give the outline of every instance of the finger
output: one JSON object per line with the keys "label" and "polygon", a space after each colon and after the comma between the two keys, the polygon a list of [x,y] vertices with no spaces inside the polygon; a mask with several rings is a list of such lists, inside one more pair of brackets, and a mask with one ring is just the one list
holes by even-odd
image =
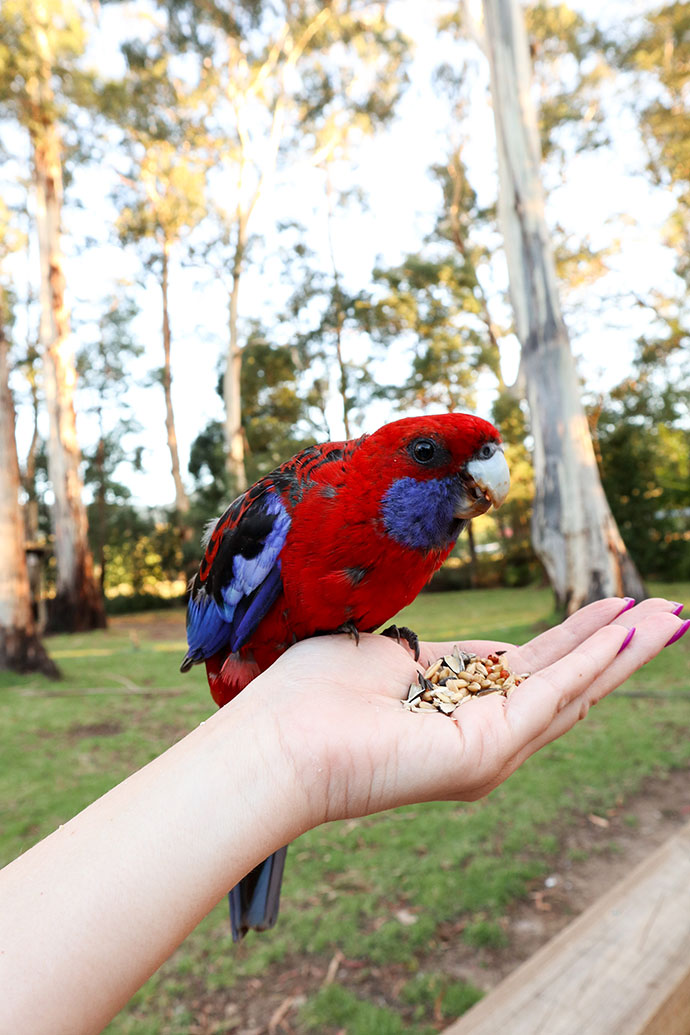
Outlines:
{"label": "finger", "polygon": [[[636,627],[634,636],[622,651],[611,656],[610,652],[624,631],[622,626],[616,639],[616,625],[599,632],[573,653],[572,658],[563,659],[544,671],[526,681],[515,690],[508,702],[508,717],[523,722],[531,707],[547,707],[557,702],[550,721],[539,730],[537,721],[532,719],[534,735],[519,753],[518,765],[541,747],[560,736],[586,716],[591,706],[613,691],[661,650],[683,624],[671,612],[657,612],[653,612]],[[551,685],[552,693],[548,695],[538,681]],[[533,696],[532,684],[536,683],[537,694]]]}
{"label": "finger", "polygon": [[567,654],[533,675],[522,683],[523,691],[518,694],[519,686],[509,698],[506,716],[511,726],[517,744],[524,746],[544,734],[563,710],[573,701],[578,699],[584,692],[614,660],[624,641],[627,633],[623,626],[611,625],[598,630]]}
{"label": "finger", "polygon": [[[614,597],[596,601],[578,610],[557,626],[547,630],[519,648],[520,663],[524,665],[526,671],[538,671],[552,664],[569,653],[590,637],[599,629],[605,627],[631,608],[634,602],[629,598],[620,598]],[[511,665],[511,656],[507,655],[506,662]]]}
{"label": "finger", "polygon": [[[524,645],[520,646],[494,641],[466,641],[459,644],[463,649],[472,650],[484,656],[492,650],[506,650],[505,661],[511,669],[534,672],[552,663],[565,655],[597,630],[615,620],[635,605],[631,598],[613,597],[594,602],[580,609],[561,623],[547,630]],[[430,643],[422,646],[442,649],[441,653],[450,653],[456,643]],[[428,664],[440,655],[430,652]]]}
{"label": "finger", "polygon": [[638,626],[642,620],[659,613],[669,613],[674,614],[679,605],[664,598],[655,598],[648,598],[635,605],[632,609],[627,609],[614,619],[615,623],[623,625],[629,628]]}
{"label": "finger", "polygon": [[615,624],[630,629],[652,615],[660,613],[672,613],[676,604],[663,598],[650,598],[636,605],[631,598],[606,598],[583,607],[558,626],[548,630],[524,646],[517,648],[517,656],[508,651],[504,662],[515,671],[518,664],[524,671],[538,671],[565,656],[600,628],[608,624]]}

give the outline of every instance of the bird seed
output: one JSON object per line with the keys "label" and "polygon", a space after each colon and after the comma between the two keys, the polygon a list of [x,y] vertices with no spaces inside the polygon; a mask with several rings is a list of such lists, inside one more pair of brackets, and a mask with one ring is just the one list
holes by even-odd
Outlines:
{"label": "bird seed", "polygon": [[419,672],[417,682],[410,685],[407,698],[400,703],[408,710],[418,712],[438,711],[448,716],[458,707],[475,697],[485,697],[496,694],[508,698],[517,686],[528,677],[529,673],[515,674],[507,668],[501,658],[503,651],[489,654],[486,658],[462,651],[456,646],[452,655],[442,657],[433,662],[423,673]]}

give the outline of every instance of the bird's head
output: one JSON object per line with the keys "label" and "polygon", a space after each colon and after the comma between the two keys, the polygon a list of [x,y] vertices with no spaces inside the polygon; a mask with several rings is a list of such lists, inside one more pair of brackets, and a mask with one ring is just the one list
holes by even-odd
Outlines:
{"label": "bird's head", "polygon": [[362,445],[379,469],[385,464],[386,486],[380,500],[380,516],[385,532],[404,546],[425,551],[443,549],[453,542],[469,520],[487,511],[491,506],[499,507],[507,496],[510,480],[500,435],[492,424],[471,414],[447,414],[435,416],[405,418],[387,425],[366,438]]}

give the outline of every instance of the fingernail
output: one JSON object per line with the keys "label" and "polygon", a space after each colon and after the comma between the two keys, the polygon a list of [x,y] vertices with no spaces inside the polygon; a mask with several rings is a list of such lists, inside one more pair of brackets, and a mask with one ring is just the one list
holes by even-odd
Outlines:
{"label": "fingernail", "polygon": [[635,633],[635,627],[631,627],[628,632],[617,653],[619,654],[628,646],[632,639]]}
{"label": "fingernail", "polygon": [[683,610],[685,604],[672,602],[674,606],[672,612],[675,616],[679,616]]}
{"label": "fingernail", "polygon": [[667,642],[664,646],[669,646],[674,643],[678,641],[681,637],[685,635],[690,627],[690,619],[686,620],[683,623],[672,637]]}
{"label": "fingernail", "polygon": [[625,603],[622,609],[619,613],[617,617],[624,613],[630,609],[636,604],[636,600],[634,598],[627,597],[623,598]]}

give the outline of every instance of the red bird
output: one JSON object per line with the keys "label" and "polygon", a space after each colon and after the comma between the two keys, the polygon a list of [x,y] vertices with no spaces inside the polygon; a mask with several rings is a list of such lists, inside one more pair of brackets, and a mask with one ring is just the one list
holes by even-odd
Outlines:
{"label": "red bird", "polygon": [[[467,413],[400,419],[356,440],[310,446],[255,483],[210,526],[203,543],[205,553],[191,587],[187,618],[188,651],[181,667],[183,671],[204,660],[212,695],[219,707],[227,703],[295,641],[320,633],[373,631],[412,601],[447,557],[461,531],[472,518],[503,502],[508,492],[509,476],[499,433],[490,423]],[[265,929],[275,923],[285,850],[281,850],[250,873],[229,895],[233,937],[238,941],[249,928]],[[410,630],[393,627],[385,632],[404,637],[416,648],[416,637]]]}

